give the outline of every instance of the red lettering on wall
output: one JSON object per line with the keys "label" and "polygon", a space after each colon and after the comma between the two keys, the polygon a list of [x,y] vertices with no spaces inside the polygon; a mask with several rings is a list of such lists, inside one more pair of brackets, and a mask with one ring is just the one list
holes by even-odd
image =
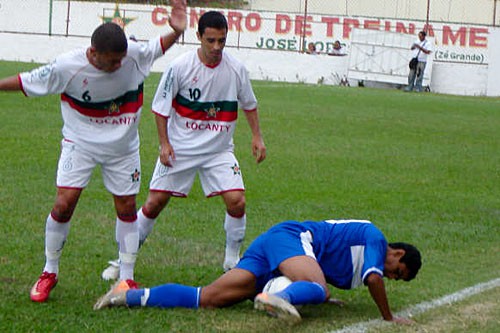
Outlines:
{"label": "red lettering on wall", "polygon": [[433,26],[429,24],[430,25],[424,25],[423,29],[422,30],[426,32],[428,37],[434,37],[435,35],[434,31]]}
{"label": "red lettering on wall", "polygon": [[340,21],[339,18],[326,17],[322,17],[321,20],[321,22],[326,24],[326,37],[333,37],[334,33],[334,24],[339,24]]}
{"label": "red lettering on wall", "polygon": [[300,15],[297,15],[295,19],[295,34],[297,35],[301,35],[303,34],[307,36],[311,36],[312,34],[311,28],[311,24],[306,22],[311,21],[312,21],[312,17],[310,16],[305,17]]}
{"label": "red lettering on wall", "polygon": [[344,39],[348,39],[350,38],[350,34],[352,30],[353,26],[354,28],[358,28],[360,25],[359,20],[346,18],[343,23],[343,37]]}
{"label": "red lettering on wall", "polygon": [[276,17],[276,21],[275,32],[279,34],[283,34],[288,33],[291,29],[292,22],[290,17],[287,15],[281,14],[277,14]]}
{"label": "red lettering on wall", "polygon": [[400,33],[411,34],[413,35],[416,34],[416,29],[415,24],[411,23],[410,23],[408,28],[406,28],[405,24],[401,22],[397,22],[396,25],[396,32]]}
{"label": "red lettering on wall", "polygon": [[[469,44],[471,47],[486,48],[487,48],[487,41],[488,29],[486,28],[470,28],[470,31]],[[479,36],[479,34],[484,34],[483,36]]]}
{"label": "red lettering on wall", "polygon": [[200,10],[199,14],[195,9],[191,8],[190,12],[189,13],[189,26],[190,28],[194,28],[196,26],[200,16],[204,14],[205,12],[204,10]]}
{"label": "red lettering on wall", "polygon": [[246,18],[245,21],[245,27],[247,31],[254,32],[260,30],[262,22],[262,20],[259,14],[257,13],[249,13]]}
{"label": "red lettering on wall", "polygon": [[380,21],[378,20],[365,20],[364,23],[364,27],[365,29],[380,30]]}
{"label": "red lettering on wall", "polygon": [[233,30],[240,31],[241,31],[241,21],[243,17],[243,14],[240,12],[229,11],[227,15],[228,26],[228,30],[233,31]]}
{"label": "red lettering on wall", "polygon": [[451,40],[451,45],[455,45],[458,40],[461,47],[466,45],[466,36],[467,32],[465,27],[462,27],[454,34],[451,28],[451,27],[444,25],[443,28],[443,45],[449,45]]}
{"label": "red lettering on wall", "polygon": [[157,7],[153,9],[151,19],[153,24],[159,26],[167,24],[168,20],[168,12],[165,8],[159,7]]}

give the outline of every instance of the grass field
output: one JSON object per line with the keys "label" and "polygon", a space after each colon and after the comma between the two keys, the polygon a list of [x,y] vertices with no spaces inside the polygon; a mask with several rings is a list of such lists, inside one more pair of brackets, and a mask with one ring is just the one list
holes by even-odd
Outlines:
{"label": "grass field", "polygon": [[[417,279],[409,283],[387,281],[389,300],[394,312],[500,276],[500,99],[429,94],[408,94],[401,91],[261,82],[254,82],[254,89],[260,103],[261,124],[268,149],[268,159],[257,166],[250,153],[250,134],[245,119],[241,115],[235,138],[236,149],[247,187],[248,223],[246,244],[275,223],[289,219],[359,218],[372,220],[385,234],[389,241],[405,241],[417,245],[423,254],[424,265]],[[29,299],[29,291],[44,266],[44,221],[53,204],[55,175],[62,126],[58,96],[26,98],[20,93],[0,93],[1,140],[0,233],[0,331],[5,332],[169,332],[288,332],[293,330],[253,309],[250,301],[222,310],[113,309],[97,312],[92,311],[93,302],[110,286],[99,277],[108,260],[115,257],[114,228],[115,217],[111,195],[104,189],[98,170],[85,191],[76,210],[61,262],[59,283],[46,304],[34,304]],[[174,199],[160,218],[153,233],[139,254],[135,279],[146,287],[170,281],[202,286],[221,274],[224,239],[222,225],[224,210],[220,198],[205,199],[197,182],[188,199]],[[441,332],[498,332],[499,292],[497,288],[486,295],[479,295],[454,306],[441,308],[415,317],[418,325],[408,328],[391,326],[383,331],[428,332],[439,323]],[[357,322],[378,318],[379,314],[365,287],[352,291],[332,290],[334,296],[348,302],[344,308],[326,305],[303,307],[304,320],[293,332],[328,332]],[[145,108],[141,123],[142,188],[137,202],[144,202],[157,151],[157,137],[153,117],[148,111],[160,75],[154,74],[146,81]],[[0,62],[0,78],[31,68],[34,64]],[[460,325],[469,309],[481,309],[482,324]]]}

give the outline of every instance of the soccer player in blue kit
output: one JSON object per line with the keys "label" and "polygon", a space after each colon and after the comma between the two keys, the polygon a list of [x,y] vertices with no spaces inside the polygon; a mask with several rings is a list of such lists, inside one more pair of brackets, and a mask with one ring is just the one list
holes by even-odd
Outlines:
{"label": "soccer player in blue kit", "polygon": [[[307,304],[318,304],[328,301],[330,294],[327,284],[342,289],[352,289],[362,285],[366,285],[384,320],[407,324],[413,321],[393,316],[388,303],[383,277],[390,279],[409,281],[415,277],[421,266],[420,252],[412,245],[405,243],[388,243],[381,231],[368,220],[325,220],[320,222],[310,221],[303,222],[286,221],[276,225],[258,237],[249,247],[235,268],[227,272],[209,285],[202,287],[193,287],[170,283],[151,288],[131,289],[124,283],[116,283],[109,292],[100,298],[94,306],[95,310],[115,306],[141,306],[167,308],[177,307],[194,308],[215,308],[224,307],[253,298],[256,309],[265,311],[272,315],[291,323],[299,322],[301,317],[295,306]],[[287,277],[293,282],[283,290],[273,293],[261,291],[269,280],[282,275]]]}

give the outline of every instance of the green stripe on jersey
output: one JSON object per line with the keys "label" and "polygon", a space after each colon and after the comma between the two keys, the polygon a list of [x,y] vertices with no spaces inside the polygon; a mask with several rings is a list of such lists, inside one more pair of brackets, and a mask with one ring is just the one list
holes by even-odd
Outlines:
{"label": "green stripe on jersey", "polygon": [[115,99],[102,102],[86,102],[78,100],[66,94],[65,95],[71,99],[78,107],[97,110],[108,110],[113,106],[111,105],[116,105],[120,106],[132,102],[136,102],[139,100],[139,96],[143,93],[143,88],[144,84],[142,82],[138,87],[138,89],[133,91],[128,91],[123,95]]}
{"label": "green stripe on jersey", "polygon": [[218,108],[221,111],[237,112],[238,108],[238,102],[234,101],[227,101],[205,102],[201,102],[191,101],[178,94],[176,97],[176,102],[180,105],[194,111],[202,111],[204,112],[212,107]]}

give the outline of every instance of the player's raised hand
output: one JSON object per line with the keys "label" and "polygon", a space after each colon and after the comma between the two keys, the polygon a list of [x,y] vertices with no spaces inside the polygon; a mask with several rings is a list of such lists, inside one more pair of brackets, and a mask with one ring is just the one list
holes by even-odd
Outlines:
{"label": "player's raised hand", "polygon": [[186,0],[171,0],[170,2],[172,7],[171,10],[171,14],[169,18],[169,23],[172,28],[176,33],[180,34],[186,29],[187,23],[186,9],[187,5]]}

